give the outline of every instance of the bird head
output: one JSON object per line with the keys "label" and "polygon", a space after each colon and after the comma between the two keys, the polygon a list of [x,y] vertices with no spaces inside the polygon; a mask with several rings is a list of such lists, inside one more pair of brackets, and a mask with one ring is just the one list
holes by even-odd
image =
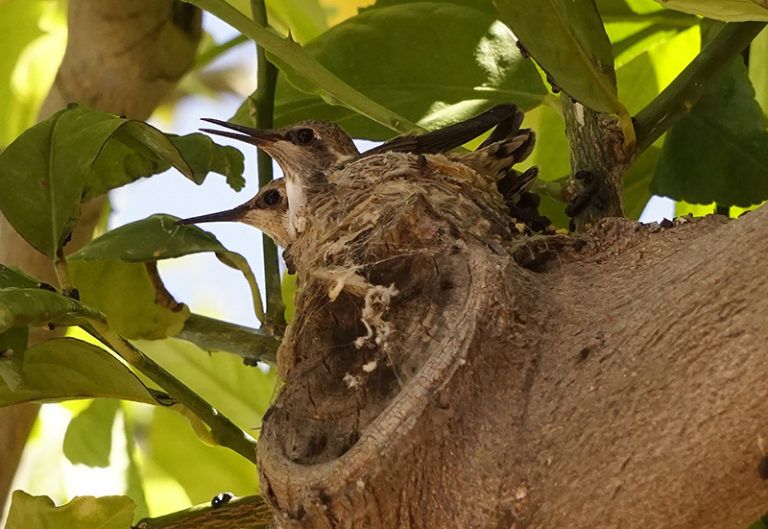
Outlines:
{"label": "bird head", "polygon": [[288,223],[288,202],[286,194],[284,179],[278,179],[270,182],[261,188],[259,192],[250,200],[232,209],[191,218],[179,220],[177,224],[194,224],[208,222],[241,222],[260,229],[282,247],[287,247],[293,239],[289,234]]}
{"label": "bird head", "polygon": [[315,120],[302,121],[280,129],[257,129],[208,118],[203,120],[231,130],[223,131],[211,129],[200,129],[206,132],[239,140],[255,145],[263,150],[279,164],[285,177],[285,193],[290,205],[288,213],[288,229],[293,239],[303,230],[305,219],[302,210],[306,202],[307,190],[313,179],[335,165],[357,157],[359,153],[350,136],[337,124],[330,122]]}

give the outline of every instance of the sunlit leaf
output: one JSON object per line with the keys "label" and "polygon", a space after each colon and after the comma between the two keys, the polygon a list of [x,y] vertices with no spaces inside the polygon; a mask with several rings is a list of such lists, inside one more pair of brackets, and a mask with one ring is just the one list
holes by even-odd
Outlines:
{"label": "sunlit leaf", "polygon": [[87,496],[77,497],[68,503],[57,507],[48,496],[33,496],[17,489],[13,494],[6,529],[129,529],[132,521],[135,505],[130,498],[123,496],[112,496],[98,497]]}
{"label": "sunlit leaf", "polygon": [[107,351],[82,341],[70,338],[60,338],[40,343],[26,350],[20,363],[8,358],[0,358],[0,372],[13,370],[21,382],[12,388],[4,383],[5,377],[0,380],[0,405],[4,406],[24,402],[51,402],[71,399],[101,397],[125,399],[155,404],[159,403],[155,393],[148,390],[128,368]]}
{"label": "sunlit leaf", "polygon": [[141,349],[167,370],[171,372],[189,387],[204,398],[240,427],[255,437],[258,437],[258,430],[263,415],[271,401],[276,383],[276,374],[274,368],[265,372],[262,366],[245,366],[240,358],[234,355],[222,353],[209,354],[188,342],[175,339],[169,339],[161,342],[140,342]]}
{"label": "sunlit leaf", "polygon": [[79,291],[83,302],[98,309],[105,314],[111,327],[122,336],[132,339],[162,339],[179,333],[190,313],[189,309],[186,305],[178,303],[165,291],[154,268],[143,263],[126,262],[114,260],[84,260],[72,259],[69,264],[71,279]]}
{"label": "sunlit leaf", "polygon": [[581,103],[597,111],[620,114],[624,112],[624,108],[617,98],[611,44],[605,32],[602,21],[593,1],[551,0],[536,2],[525,0],[494,0],[502,19],[514,32],[532,56],[552,78],[557,86]]}
{"label": "sunlit leaf", "polygon": [[66,32],[65,7],[62,2],[47,0],[4,0],[0,5],[0,99],[0,150],[10,143],[17,135],[34,123],[41,104],[49,90],[65,48]]}
{"label": "sunlit leaf", "polygon": [[749,54],[749,76],[754,88],[756,92],[756,99],[760,105],[764,114],[768,115],[768,30],[764,30],[750,43]]}
{"label": "sunlit leaf", "polygon": [[668,8],[698,15],[708,18],[729,22],[748,21],[768,21],[768,2],[764,0],[656,0],[661,4]]}
{"label": "sunlit leaf", "polygon": [[275,0],[267,2],[271,24],[275,21],[288,28],[293,38],[300,43],[304,43],[321,34],[328,28],[326,14],[318,0]]}
{"label": "sunlit leaf", "polygon": [[[512,102],[529,109],[540,103],[547,91],[533,65],[522,57],[509,30],[489,13],[472,8],[472,1],[450,3],[418,2],[365,10],[306,44],[304,50],[342,79],[374,100],[427,128],[434,128],[469,117],[495,104]],[[364,118],[344,107],[330,105],[319,97],[291,87],[282,74],[278,81],[275,119],[278,126],[305,119],[326,119],[338,122],[355,137],[374,139],[391,138],[391,131]],[[430,31],[425,31],[424,20],[430,20]],[[240,119],[248,119],[247,112],[239,114]]]}
{"label": "sunlit leaf", "polygon": [[146,455],[150,464],[161,468],[182,486],[193,504],[209,502],[212,497],[223,491],[231,491],[238,496],[258,493],[258,475],[256,467],[245,462],[242,457],[228,449],[218,446],[210,446],[200,442],[186,420],[180,415],[156,406],[153,411],[153,419],[149,431]]}
{"label": "sunlit leaf", "polygon": [[70,420],[63,441],[63,453],[72,464],[84,464],[91,467],[105,467],[109,466],[112,441],[112,429],[119,406],[119,401],[112,399],[95,399],[83,410]]}

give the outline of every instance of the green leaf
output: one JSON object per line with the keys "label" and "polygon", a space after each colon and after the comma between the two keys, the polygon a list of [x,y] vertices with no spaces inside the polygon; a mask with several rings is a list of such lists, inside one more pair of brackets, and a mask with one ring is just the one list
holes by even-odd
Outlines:
{"label": "green leaf", "polygon": [[[201,183],[210,170],[226,175],[231,187],[242,188],[242,154],[232,147],[220,147],[202,134],[171,138],[143,122],[129,120],[83,107],[73,106],[58,113],[28,130],[0,154],[0,186],[5,191],[0,196],[0,208],[16,230],[37,249],[51,257],[64,245],[79,215],[81,202],[142,177],[162,172],[172,166],[197,183]],[[185,155],[191,159],[192,165],[185,160]]]}
{"label": "green leaf", "polygon": [[768,21],[768,3],[764,0],[656,0],[667,8],[727,22],[752,21]]}
{"label": "green leaf", "polygon": [[0,357],[0,373],[13,373],[20,382],[11,388],[5,381],[7,377],[0,378],[0,407],[25,402],[51,402],[75,399],[101,397],[124,399],[154,404],[158,404],[161,395],[151,391],[119,360],[103,349],[73,338],[60,338],[40,343],[26,350],[20,361]]}
{"label": "green leaf", "polygon": [[258,472],[254,465],[244,464],[243,458],[229,449],[219,446],[211,446],[201,443],[184,417],[160,407],[154,407],[153,412],[153,420],[149,428],[147,457],[153,466],[161,468],[182,486],[193,504],[207,502],[214,496],[223,491],[232,491],[238,496],[258,493]]}
{"label": "green leaf", "polygon": [[13,493],[11,505],[5,529],[130,529],[135,505],[131,499],[124,496],[107,496],[98,498],[90,496],[76,497],[67,504],[57,507],[48,496],[33,496],[18,490]]}
{"label": "green leaf", "polygon": [[652,192],[691,203],[704,204],[714,202],[722,206],[750,206],[768,198],[768,133],[765,129],[765,118],[757,102],[743,62],[740,58],[732,63],[712,85],[692,110],[677,122],[667,134],[662,153],[651,188]]}
{"label": "green leaf", "polygon": [[[699,21],[698,17],[664,9],[652,0],[597,0],[598,9],[605,24],[606,31],[612,44],[614,59],[614,66],[616,70],[637,56],[667,41],[680,32],[697,25]],[[620,101],[626,105],[625,101],[619,96]]]}
{"label": "green leaf", "polygon": [[623,195],[625,214],[628,218],[635,219],[639,218],[652,195],[650,191],[650,186],[661,152],[660,148],[653,146],[645,150],[626,173],[623,178]]}
{"label": "green leaf", "polygon": [[0,288],[12,287],[29,288],[37,288],[41,285],[37,280],[25,274],[23,271],[0,264]]}
{"label": "green leaf", "polygon": [[[514,102],[524,108],[533,108],[542,101],[547,92],[532,63],[521,56],[511,32],[490,14],[472,7],[476,2],[414,2],[382,8],[368,9],[336,26],[307,44],[304,50],[336,75],[367,96],[426,128],[436,128],[469,117],[498,103]],[[278,126],[306,119],[321,119],[336,121],[355,137],[381,140],[391,137],[391,131],[352,111],[307,92],[307,87],[293,87],[283,74],[278,78],[275,117]],[[425,32],[424,20],[429,20],[430,30]],[[247,116],[239,112],[240,121]]]}
{"label": "green leaf", "polygon": [[9,287],[0,289],[0,333],[4,332],[11,328],[26,325],[40,325],[49,324],[69,326],[82,324],[92,319],[103,319],[103,315],[96,311],[85,306],[73,299],[55,292],[37,288],[26,288]]}
{"label": "green leaf", "polygon": [[[139,146],[166,160],[188,176],[193,177],[192,171],[171,142],[160,132],[146,124],[128,120],[82,107],[72,106],[27,130],[0,155],[0,187],[5,190],[0,196],[0,208],[14,228],[31,244],[40,251],[51,257],[64,245],[79,215],[81,199],[97,195],[126,182],[126,173],[119,171],[125,160],[115,156],[116,152],[125,154],[126,149],[115,146]],[[110,146],[105,144],[114,136],[115,140]],[[96,164],[97,157],[102,159]]]}
{"label": "green leaf", "polygon": [[126,480],[126,493],[136,504],[136,509],[134,519],[140,520],[149,516],[149,510],[147,504],[143,480],[139,463],[135,455],[136,445],[136,438],[141,436],[142,432],[137,429],[132,417],[127,411],[126,403],[122,402],[120,404],[123,413],[126,456],[128,461],[125,472]]}
{"label": "green leaf", "polygon": [[276,374],[274,369],[270,369],[265,372],[264,366],[245,366],[241,359],[232,354],[218,353],[209,354],[189,342],[176,339],[170,339],[160,342],[141,342],[139,348],[169,372],[171,372],[185,384],[245,431],[256,437],[261,420],[271,401],[276,383]]}
{"label": "green leaf", "polygon": [[69,271],[73,283],[79,290],[81,300],[88,305],[96,308],[105,314],[110,325],[118,334],[130,339],[162,339],[179,333],[190,313],[188,306],[176,302],[164,288],[153,265],[149,264],[107,260],[101,261],[72,259],[69,263]]}
{"label": "green leaf", "polygon": [[0,3],[0,99],[0,148],[0,152],[20,133],[34,123],[41,104],[48,92],[64,52],[66,41],[66,7],[63,3],[46,0],[7,0]]}
{"label": "green leaf", "polygon": [[290,31],[291,36],[298,42],[302,44],[326,31],[328,27],[325,12],[318,0],[279,0],[267,2],[271,24],[274,25],[276,17],[278,22],[282,22]]}
{"label": "green leaf", "polygon": [[69,422],[63,441],[63,453],[72,464],[84,464],[91,467],[109,467],[112,441],[112,429],[120,402],[113,399],[95,399],[83,410]]}
{"label": "green leaf", "polygon": [[195,183],[201,184],[210,171],[225,176],[229,186],[236,191],[240,191],[245,186],[245,180],[242,175],[244,170],[244,158],[242,152],[233,147],[219,145],[212,141],[209,136],[199,133],[195,133],[183,136],[168,135],[170,139],[191,167]]}
{"label": "green leaf", "polygon": [[138,263],[144,263],[202,252],[214,252],[223,263],[240,271],[248,281],[254,301],[254,307],[258,317],[262,319],[261,300],[255,277],[246,260],[239,254],[227,250],[212,234],[194,226],[176,224],[178,218],[167,215],[154,215],[145,219],[122,226],[106,233],[69,257],[70,261],[104,261],[115,260]]}
{"label": "green leaf", "polygon": [[295,305],[294,300],[297,288],[297,276],[294,274],[286,274],[283,275],[281,283],[281,296],[285,304],[285,318],[286,322],[292,321],[295,313]]}
{"label": "green leaf", "polygon": [[292,40],[279,37],[274,31],[256,23],[234,7],[223,0],[184,0],[207,11],[254,40],[271,55],[271,60],[278,66],[282,73],[290,78],[293,85],[298,86],[304,91],[318,95],[327,101],[346,106],[395,131],[405,132],[415,128],[414,124],[402,116],[398,115],[350,86],[324,67]]}
{"label": "green leaf", "polygon": [[754,88],[756,92],[756,99],[760,105],[764,114],[768,115],[768,30],[764,30],[750,43],[749,54],[749,76]]}
{"label": "green leaf", "polygon": [[605,32],[602,21],[593,1],[551,0],[536,2],[525,0],[493,0],[502,19],[512,30],[532,56],[553,79],[557,86],[584,105],[598,111],[626,115],[626,111],[617,98],[611,44]]}

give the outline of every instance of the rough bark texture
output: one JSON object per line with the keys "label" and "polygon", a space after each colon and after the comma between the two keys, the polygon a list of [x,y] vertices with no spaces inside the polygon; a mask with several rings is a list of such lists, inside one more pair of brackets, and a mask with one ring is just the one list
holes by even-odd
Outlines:
{"label": "rough bark texture", "polygon": [[[200,12],[188,4],[166,0],[69,0],[69,31],[67,49],[55,83],[40,113],[40,118],[44,119],[70,102],[75,102],[136,119],[146,119],[161,100],[193,63],[200,32]],[[3,507],[25,443],[37,413],[37,406],[25,405],[0,409],[0,451],[3,455],[0,467],[0,513]],[[55,284],[52,265],[49,259],[36,251],[18,236],[0,214],[0,263],[16,266],[45,281]],[[101,199],[84,206],[80,222],[67,249],[72,252],[89,240],[103,204]],[[45,338],[51,338],[51,333],[47,332]]]}
{"label": "rough bark texture", "polygon": [[[264,421],[259,450],[263,494],[276,510],[276,526],[287,528],[592,528],[597,527],[648,528],[744,527],[765,512],[768,490],[757,469],[764,455],[768,326],[768,279],[761,271],[768,254],[768,209],[729,222],[718,217],[680,223],[668,229],[646,227],[627,220],[606,219],[579,241],[564,239],[511,239],[505,243],[470,233],[483,223],[459,226],[441,205],[441,184],[403,184],[401,201],[382,187],[408,172],[387,173],[367,191],[385,211],[377,213],[365,197],[337,187],[334,208],[344,210],[321,228],[339,227],[321,243],[310,227],[311,242],[296,241],[301,288],[296,315],[277,358],[286,383]],[[505,236],[490,214],[484,230]],[[536,271],[519,267],[521,261],[536,263]],[[547,261],[525,257],[548,254]]]}
{"label": "rough bark texture", "polygon": [[625,139],[616,116],[597,112],[563,95],[562,104],[570,150],[570,163],[573,173],[570,183],[572,199],[571,205],[576,209],[568,214],[574,217],[574,228],[579,231],[584,231],[595,225],[602,218],[624,216],[622,192],[622,177],[632,161],[625,151]]}

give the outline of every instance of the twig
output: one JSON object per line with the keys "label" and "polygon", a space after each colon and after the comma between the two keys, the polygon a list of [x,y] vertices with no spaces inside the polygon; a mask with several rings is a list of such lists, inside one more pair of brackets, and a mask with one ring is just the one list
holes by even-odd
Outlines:
{"label": "twig", "polygon": [[765,22],[728,23],[681,73],[681,74],[635,117],[635,126],[637,138],[637,155],[650,146],[681,117],[692,108],[709,87],[711,82],[736,58],[765,26]]}
{"label": "twig", "polygon": [[[282,299],[279,260],[276,246],[270,237],[263,235],[263,249],[267,310],[267,323],[270,329],[282,335],[285,325],[285,306]],[[253,98],[255,109],[255,123],[257,128],[268,129],[274,126],[274,102],[277,77],[277,68],[267,59],[265,49],[257,44],[257,90]],[[259,186],[264,186],[273,179],[273,167],[271,158],[262,150],[258,150],[257,158],[258,164]],[[264,0],[251,0],[251,7],[254,21],[264,27],[268,27],[268,22],[266,6]]]}
{"label": "twig", "polygon": [[245,433],[182,382],[129,342],[117,334],[104,322],[92,320],[90,326],[83,326],[84,330],[110,347],[123,359],[158,385],[169,394],[172,399],[183,405],[204,422],[210,429],[211,438],[219,444],[229,448],[255,464],[255,442],[247,437]]}

